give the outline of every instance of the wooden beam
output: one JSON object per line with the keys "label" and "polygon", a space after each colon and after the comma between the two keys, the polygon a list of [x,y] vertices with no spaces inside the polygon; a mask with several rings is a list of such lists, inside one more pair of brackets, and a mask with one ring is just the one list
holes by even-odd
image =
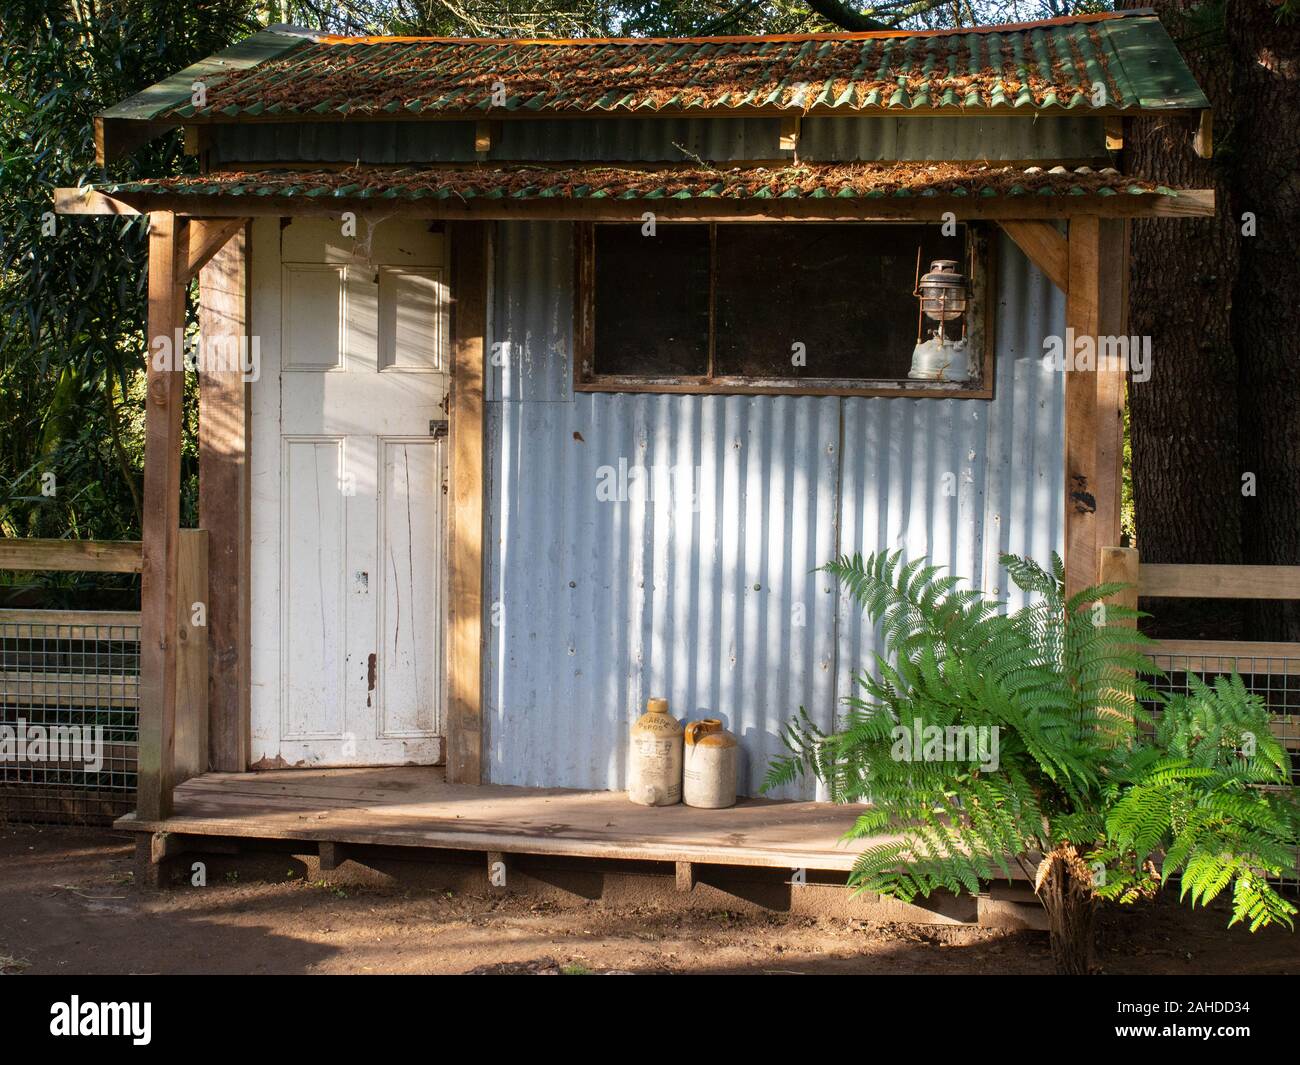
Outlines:
{"label": "wooden beam", "polygon": [[[1111,605],[1136,611],[1138,606],[1139,554],[1136,549],[1116,546],[1103,546],[1098,553],[1099,582],[1105,584],[1115,583],[1125,585],[1122,589],[1108,597],[1105,606]],[[1123,716],[1131,721],[1135,710],[1130,688],[1127,694],[1110,689],[1115,699],[1106,706],[1112,714]],[[1132,617],[1107,619],[1113,623],[1136,630],[1138,618]],[[1127,738],[1131,726],[1126,725],[1118,737]],[[1130,670],[1126,679],[1131,683],[1134,676]]]}
{"label": "wooden beam", "polygon": [[1200,671],[1224,671],[1235,670],[1240,673],[1261,673],[1290,676],[1300,675],[1300,643],[1184,640],[1165,640],[1146,652],[1167,670],[1185,668]]}
{"label": "wooden beam", "polygon": [[[1128,367],[1116,359],[1108,365],[1099,365],[1096,371],[1097,403],[1095,494],[1097,502],[1096,534],[1098,548],[1119,546],[1122,535],[1122,506],[1124,417]],[[1124,220],[1102,219],[1100,223],[1099,271],[1099,331],[1101,335],[1116,338],[1127,335],[1127,281],[1129,273],[1129,244],[1127,224]]]}
{"label": "wooden beam", "polygon": [[[941,221],[945,213],[956,212],[965,220],[1062,219],[1086,215],[1101,217],[1208,217],[1214,214],[1214,190],[1182,190],[1176,195],[1136,194],[975,198],[944,196],[848,201],[839,198],[741,201],[726,198],[679,200],[545,199],[515,200],[490,198],[396,201],[384,201],[384,216],[450,220],[639,221],[646,210],[653,207],[659,222],[764,222]],[[97,192],[85,197],[77,190],[56,190],[55,211],[64,214],[117,214],[169,210],[187,217],[316,216],[337,217],[343,210],[374,211],[374,199],[239,196],[120,193],[112,198]]]}
{"label": "wooden beam", "polygon": [[[251,386],[240,366],[223,368],[209,360],[199,367],[199,524],[208,531],[209,765],[217,771],[242,771],[248,767],[250,753],[251,688],[250,683],[251,540],[250,501]],[[199,272],[199,329],[205,343],[223,338],[223,349],[248,339],[248,230],[241,221],[240,228]]]}
{"label": "wooden beam", "polygon": [[1046,221],[1022,221],[1009,220],[1001,222],[1001,226],[1022,251],[1061,291],[1068,292],[1069,278],[1069,254],[1067,237],[1059,231],[1053,223]]}
{"label": "wooden beam", "polygon": [[0,700],[7,704],[15,705],[95,707],[131,707],[137,705],[139,692],[138,679],[135,675],[114,675],[87,673],[0,670]]}
{"label": "wooden beam", "polygon": [[1144,597],[1215,598],[1265,600],[1300,600],[1300,566],[1168,564],[1144,564],[1140,567],[1140,594]]}
{"label": "wooden beam", "polygon": [[210,147],[212,126],[185,125],[183,134],[184,138],[183,146],[184,154],[192,156],[199,156]]}
{"label": "wooden beam", "polygon": [[176,615],[177,657],[177,697],[174,784],[208,771],[209,743],[208,698],[208,532],[202,529],[181,529],[180,534]]}
{"label": "wooden beam", "polygon": [[451,287],[452,323],[450,431],[450,490],[448,588],[448,731],[447,780],[458,783],[480,783],[482,778],[482,739],[483,591],[482,572],[484,505],[483,499],[485,354],[488,292],[489,230],[484,223],[458,223],[448,228],[452,256]]}
{"label": "wooden beam", "polygon": [[100,572],[139,573],[142,565],[142,547],[139,541],[103,541],[21,538],[0,538],[0,570],[20,571]]}
{"label": "wooden beam", "polygon": [[87,187],[61,187],[54,190],[53,203],[55,213],[63,215],[138,215],[142,213],[139,209],[122,201]]}
{"label": "wooden beam", "polygon": [[210,261],[233,236],[244,229],[250,219],[243,218],[227,219],[191,219],[186,227],[187,256],[176,280],[186,285],[197,276],[202,268]]}
{"label": "wooden beam", "polygon": [[1193,143],[1194,150],[1198,157],[1208,159],[1213,156],[1213,115],[1211,109],[1204,109],[1199,113],[1197,130]]}
{"label": "wooden beam", "polygon": [[[1065,388],[1065,558],[1067,598],[1098,581],[1099,547],[1118,545],[1119,532],[1122,444],[1123,367],[1073,368],[1067,365]],[[1070,220],[1066,339],[1073,337],[1077,349],[1081,340],[1096,352],[1100,336],[1118,335],[1123,321],[1122,296],[1127,250],[1123,245],[1124,227],[1113,220],[1086,216]],[[1066,343],[1066,358],[1074,358]]]}
{"label": "wooden beam", "polygon": [[90,611],[0,608],[0,626],[12,626],[10,634],[21,638],[79,640],[132,639],[133,635],[123,630],[137,629],[140,623],[140,612],[122,611]]}
{"label": "wooden beam", "polygon": [[797,150],[801,127],[801,118],[797,115],[792,116],[786,116],[781,119],[778,148],[783,151],[793,151]]}
{"label": "wooden beam", "polygon": [[697,881],[694,863],[687,861],[676,861],[675,866],[675,887],[678,892],[689,893],[694,889]]}
{"label": "wooden beam", "polygon": [[[1097,581],[1096,487],[1095,483],[1097,398],[1095,374],[1067,369],[1065,380],[1065,582],[1067,598]],[[1096,336],[1099,330],[1100,238],[1100,218],[1084,217],[1071,220],[1068,239],[1069,261],[1066,320],[1067,336]]]}
{"label": "wooden beam", "polygon": [[475,134],[474,149],[476,153],[490,153],[494,141],[499,141],[501,134],[501,123],[496,120],[489,120],[485,119],[475,122]]}
{"label": "wooden beam", "polygon": [[[1138,605],[1140,573],[1139,553],[1136,549],[1117,546],[1104,546],[1100,549],[1099,566],[1100,580],[1104,583],[1121,583],[1127,586],[1122,591],[1110,597],[1108,601],[1135,611]],[[1136,619],[1125,619],[1120,623],[1136,629]]]}
{"label": "wooden beam", "polygon": [[143,549],[141,584],[140,703],[137,812],[144,818],[159,819],[171,814],[177,685],[177,638],[175,628],[179,558],[181,423],[184,374],[178,351],[170,361],[154,359],[154,338],[169,340],[185,323],[185,289],[176,283],[176,267],[182,253],[178,220],[168,211],[150,215],[148,295],[148,363],[146,384]]}

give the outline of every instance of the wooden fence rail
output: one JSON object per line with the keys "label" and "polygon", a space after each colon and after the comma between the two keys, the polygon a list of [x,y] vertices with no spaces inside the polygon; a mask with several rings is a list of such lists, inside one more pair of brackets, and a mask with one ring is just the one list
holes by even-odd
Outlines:
{"label": "wooden fence rail", "polygon": [[0,570],[140,573],[142,566],[142,550],[140,541],[100,541],[3,538],[0,541]]}
{"label": "wooden fence rail", "polygon": [[1142,563],[1139,568],[1140,593],[1143,597],[1256,599],[1263,600],[1300,600],[1300,566],[1161,564]]}
{"label": "wooden fence rail", "polygon": [[[206,771],[208,760],[208,709],[207,580],[208,531],[181,528],[175,622],[177,687],[174,748],[162,754],[172,765],[168,777],[177,783]],[[118,677],[40,670],[24,664],[21,669],[0,668],[0,703],[15,706],[87,708],[137,706],[141,684],[138,676]],[[143,570],[141,541],[92,541],[0,538],[0,570],[31,572],[55,571],[75,572],[139,573]],[[10,639],[103,641],[126,639],[126,629],[139,640],[140,611],[107,611],[0,609],[0,636]],[[159,779],[158,767],[138,766],[141,787]],[[156,708],[140,705],[140,730],[150,729]]]}
{"label": "wooden fence rail", "polygon": [[[1268,566],[1141,564],[1136,548],[1106,547],[1099,552],[1100,579],[1103,583],[1118,582],[1128,586],[1110,601],[1136,608],[1139,597],[1268,599],[1277,600],[1300,599],[1300,567]],[[1300,676],[1300,643],[1203,640],[1160,640],[1148,652],[1161,668],[1211,673],[1233,672],[1282,677]],[[1300,723],[1292,712],[1275,715],[1270,727],[1281,743],[1291,751],[1300,752]]]}

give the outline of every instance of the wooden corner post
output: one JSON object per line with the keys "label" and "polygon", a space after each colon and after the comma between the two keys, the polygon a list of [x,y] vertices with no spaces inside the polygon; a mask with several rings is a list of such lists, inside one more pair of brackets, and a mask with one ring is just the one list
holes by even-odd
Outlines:
{"label": "wooden corner post", "polygon": [[174,349],[177,336],[184,332],[185,286],[177,280],[177,266],[186,251],[176,215],[166,211],[150,213],[148,282],[147,367],[142,545],[138,782],[137,812],[141,819],[156,820],[170,816],[174,773],[177,684],[177,593],[179,554],[181,427],[184,373],[183,352]]}
{"label": "wooden corner post", "polygon": [[209,351],[224,355],[220,364],[210,357],[199,369],[199,525],[208,531],[209,763],[214,771],[241,772],[248,768],[250,753],[250,498],[249,457],[250,427],[249,382],[242,366],[243,342],[248,336],[248,287],[247,226],[241,223],[199,272],[199,330]]}
{"label": "wooden corner post", "polygon": [[457,783],[482,783],[482,675],[483,663],[484,415],[489,249],[489,224],[482,222],[458,222],[448,225],[451,248],[452,351],[451,374],[448,547],[447,732],[447,780]]}
{"label": "wooden corner post", "polygon": [[1067,334],[1062,348],[1065,359],[1065,561],[1067,597],[1099,581],[1099,549],[1119,544],[1124,400],[1127,342],[1122,336],[1128,260],[1124,221],[1082,215],[1070,220],[1068,241]]}

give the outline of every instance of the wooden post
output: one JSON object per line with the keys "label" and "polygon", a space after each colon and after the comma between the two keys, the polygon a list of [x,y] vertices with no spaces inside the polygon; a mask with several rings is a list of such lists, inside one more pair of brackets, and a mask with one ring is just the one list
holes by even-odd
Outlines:
{"label": "wooden post", "polygon": [[[250,755],[250,514],[249,446],[250,442],[250,385],[239,365],[223,368],[208,362],[201,366],[199,377],[199,524],[208,531],[209,763],[214,771],[241,772],[247,768]],[[205,345],[221,337],[221,349],[241,351],[239,342],[248,339],[247,232],[242,226],[199,272],[199,326]]]}
{"label": "wooden post", "polygon": [[1082,215],[1070,221],[1065,353],[1067,360],[1079,360],[1091,346],[1094,368],[1067,369],[1065,388],[1065,560],[1067,597],[1098,581],[1099,547],[1119,544],[1124,385],[1124,367],[1115,365],[1098,368],[1102,351],[1116,351],[1100,339],[1116,337],[1122,329],[1124,280],[1128,262],[1122,221]]}
{"label": "wooden post", "polygon": [[[1100,549],[1099,556],[1099,583],[1123,583],[1129,586],[1122,591],[1110,597],[1108,601],[1117,605],[1135,610],[1138,606],[1139,592],[1139,553],[1137,549],[1117,546],[1107,546]],[[1126,619],[1120,623],[1136,629],[1136,619]]]}
{"label": "wooden post", "polygon": [[483,431],[489,247],[488,224],[481,222],[450,223],[451,256],[452,344],[449,477],[450,483],[447,665],[448,669],[447,779],[453,783],[481,783],[482,720],[483,610],[482,550],[483,538]]}
{"label": "wooden post", "polygon": [[[1098,548],[1119,546],[1122,534],[1123,420],[1126,401],[1127,367],[1113,362],[1097,368],[1096,437],[1096,491],[1097,509],[1096,528]],[[1103,337],[1124,338],[1123,350],[1128,353],[1127,308],[1129,261],[1129,226],[1124,220],[1102,219],[1099,226],[1098,265],[1099,332]]]}
{"label": "wooden post", "polygon": [[181,351],[168,351],[185,325],[185,288],[176,282],[176,266],[186,251],[176,216],[170,211],[150,213],[148,284],[147,370],[142,548],[139,737],[137,813],[143,820],[158,820],[171,815],[177,682],[177,638],[175,629],[179,551],[181,424],[184,373]]}
{"label": "wooden post", "polygon": [[[1134,610],[1138,609],[1139,589],[1139,553],[1136,549],[1116,546],[1105,546],[1100,549],[1098,559],[1099,583],[1124,583],[1127,587],[1108,598],[1107,603]],[[1131,698],[1127,695],[1118,696],[1111,710],[1116,714],[1131,718],[1133,710]],[[1114,622],[1137,630],[1137,618],[1126,618]]]}
{"label": "wooden post", "polygon": [[180,534],[176,627],[178,642],[177,662],[178,666],[174,784],[206,772],[209,764],[208,670],[209,596],[208,568],[209,534],[203,529],[181,529]]}

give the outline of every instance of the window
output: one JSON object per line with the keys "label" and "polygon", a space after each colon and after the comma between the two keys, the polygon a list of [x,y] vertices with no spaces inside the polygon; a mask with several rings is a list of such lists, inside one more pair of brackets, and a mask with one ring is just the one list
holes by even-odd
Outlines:
{"label": "window", "polygon": [[[937,223],[658,224],[655,236],[642,235],[641,223],[600,223],[578,226],[575,385],[579,390],[891,395],[916,394],[988,398],[991,394],[991,346],[988,325],[989,257],[987,236],[976,226],[961,225],[948,237]],[[967,316],[969,378],[960,382],[909,379],[918,327],[918,302],[913,294],[919,253],[922,273],[937,259],[956,260],[972,280],[971,309]]]}

